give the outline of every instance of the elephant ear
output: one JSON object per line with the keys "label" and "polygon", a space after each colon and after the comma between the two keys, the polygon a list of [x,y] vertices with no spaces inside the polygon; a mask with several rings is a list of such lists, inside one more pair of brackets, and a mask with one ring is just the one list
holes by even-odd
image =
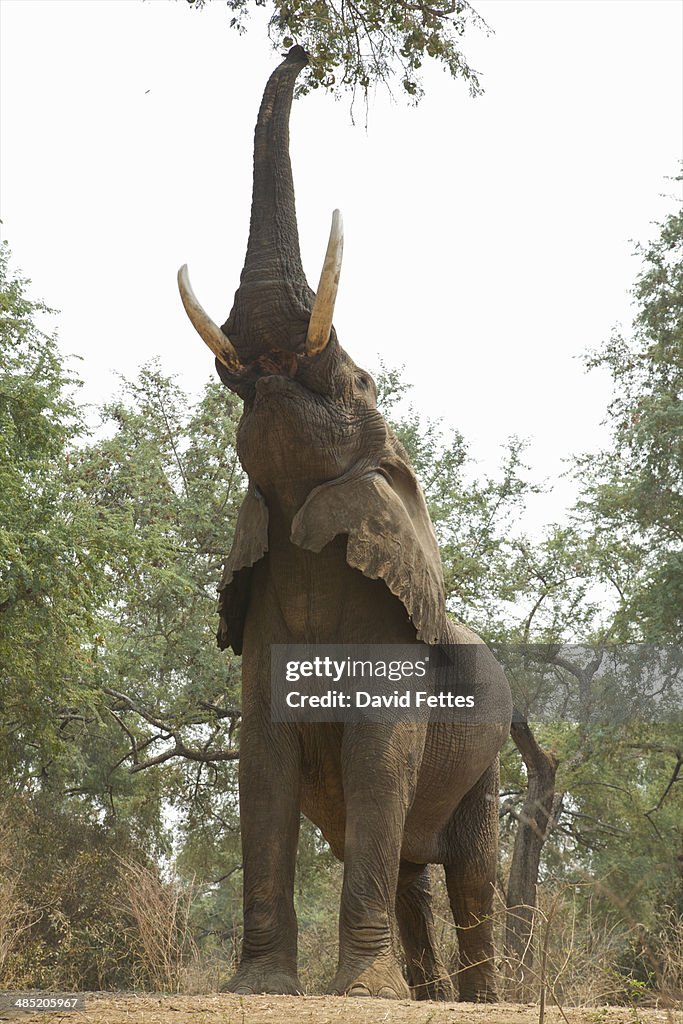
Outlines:
{"label": "elephant ear", "polygon": [[410,466],[400,459],[381,464],[379,468],[326,483],[313,490],[293,520],[291,538],[299,547],[318,552],[338,534],[348,535],[346,559],[348,564],[370,578],[383,580],[389,589],[403,604],[416,629],[418,639],[430,643],[442,641],[446,628],[444,585],[439,549],[424,497]]}
{"label": "elephant ear", "polygon": [[223,650],[230,645],[236,654],[242,654],[243,631],[249,594],[252,566],[261,559],[268,549],[268,509],[259,491],[250,484],[238,516],[232,548],[225,563],[223,576],[219,588],[219,611],[220,619],[217,637],[218,646]]}

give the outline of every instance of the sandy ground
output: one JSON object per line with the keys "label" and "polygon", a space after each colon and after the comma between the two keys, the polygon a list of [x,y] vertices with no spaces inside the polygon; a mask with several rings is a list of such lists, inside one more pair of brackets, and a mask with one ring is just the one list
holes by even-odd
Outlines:
{"label": "sandy ground", "polygon": [[[9,1014],[1,1009],[0,1021],[11,1021],[20,1024],[160,1024],[539,1024],[539,1007],[534,1005],[500,1004],[493,1007],[473,1004],[396,1002],[373,999],[349,999],[338,997],[235,996],[227,994],[194,996],[161,996],[99,993],[86,995],[86,1009],[80,1012],[56,1013],[49,1012]],[[683,1024],[683,1010],[630,1009],[626,1007],[566,1008],[563,1013],[554,1007],[547,1007],[544,1024]]]}

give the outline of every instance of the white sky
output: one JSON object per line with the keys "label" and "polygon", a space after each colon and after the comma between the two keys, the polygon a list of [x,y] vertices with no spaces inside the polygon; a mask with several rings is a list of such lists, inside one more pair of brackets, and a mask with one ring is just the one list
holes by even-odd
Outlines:
{"label": "white sky", "polygon": [[[683,152],[683,7],[678,0],[474,0],[496,35],[471,32],[463,44],[470,63],[481,71],[487,95],[476,100],[438,68],[426,68],[426,97],[416,109],[379,92],[371,102],[367,131],[361,105],[353,126],[347,101],[316,93],[296,103],[292,117],[292,155],[304,265],[315,288],[333,207],[340,206],[345,218],[345,260],[335,322],[342,343],[362,366],[405,364],[416,407],[462,430],[485,467],[494,464],[498,445],[512,432],[531,439],[529,458],[537,476],[557,477],[568,454],[596,445],[609,391],[605,377],[585,374],[577,355],[605,340],[615,322],[630,322],[628,290],[639,267],[629,239],[647,240],[673,205],[674,176]],[[134,376],[139,365],[156,354],[186,389],[196,391],[211,374],[213,361],[184,316],[174,281],[178,265],[188,261],[196,294],[220,324],[231,307],[246,245],[250,201],[253,126],[266,78],[280,58],[269,47],[260,13],[246,37],[229,30],[229,14],[220,0],[198,13],[180,0],[2,0],[0,216],[17,265],[33,280],[33,293],[60,310],[59,333],[64,351],[80,354],[88,401],[104,400],[115,389],[114,372]],[[545,513],[556,515],[568,485],[559,483]]]}

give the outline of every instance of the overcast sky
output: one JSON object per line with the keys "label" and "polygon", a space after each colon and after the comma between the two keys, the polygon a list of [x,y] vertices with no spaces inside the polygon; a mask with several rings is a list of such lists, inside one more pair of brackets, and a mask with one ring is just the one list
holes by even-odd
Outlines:
{"label": "overcast sky", "polygon": [[[361,366],[405,364],[416,407],[462,430],[484,466],[494,464],[499,444],[511,433],[530,438],[534,473],[554,479],[562,470],[562,457],[597,444],[609,390],[604,376],[584,374],[579,355],[631,320],[628,291],[639,266],[630,240],[646,241],[674,204],[675,176],[683,151],[683,8],[679,0],[474,0],[496,34],[470,32],[463,42],[468,61],[479,70],[487,93],[476,100],[438,68],[425,69],[426,97],[416,109],[379,91],[352,124],[348,103],[318,92],[296,102],[291,119],[292,155],[304,265],[315,288],[334,206],[342,209],[345,222],[345,257],[335,322],[341,342]],[[260,12],[246,37],[229,30],[229,13],[219,0],[198,13],[181,0],[2,0],[0,216],[17,265],[33,280],[33,293],[58,309],[62,349],[83,357],[79,367],[90,402],[111,395],[116,371],[132,377],[141,363],[156,355],[185,388],[196,392],[212,372],[212,359],[185,318],[175,284],[177,266],[187,261],[197,296],[220,324],[230,309],[246,246],[250,202],[253,127],[266,78],[279,59],[268,44]]]}

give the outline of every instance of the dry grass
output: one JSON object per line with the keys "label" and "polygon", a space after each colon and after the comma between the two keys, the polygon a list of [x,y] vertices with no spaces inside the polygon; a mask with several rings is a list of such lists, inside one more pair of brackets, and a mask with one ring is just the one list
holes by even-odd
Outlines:
{"label": "dry grass", "polygon": [[140,986],[151,991],[180,993],[194,990],[202,983],[198,949],[190,930],[190,916],[195,895],[194,885],[182,883],[176,876],[164,881],[156,869],[131,861],[121,859],[119,870],[126,901],[125,909],[132,922],[129,931],[135,953]]}
{"label": "dry grass", "polygon": [[666,926],[659,935],[659,944],[661,951],[661,972],[660,985],[672,1001],[683,1003],[683,914],[679,915],[672,911]]}

